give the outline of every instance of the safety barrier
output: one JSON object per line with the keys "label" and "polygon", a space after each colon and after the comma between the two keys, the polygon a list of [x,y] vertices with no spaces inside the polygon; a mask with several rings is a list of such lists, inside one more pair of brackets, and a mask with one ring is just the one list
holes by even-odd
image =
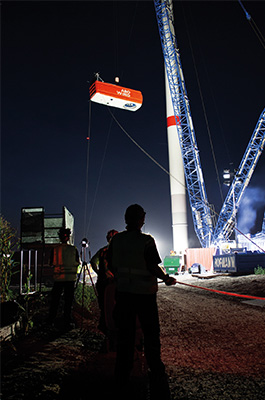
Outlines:
{"label": "safety barrier", "polygon": [[264,297],[260,297],[248,295],[244,295],[235,293],[222,291],[208,288],[203,287],[195,285],[189,284],[182,282],[177,281],[177,284],[179,284],[196,288],[201,289],[212,292],[216,293],[221,294],[238,297],[250,299],[254,299],[263,300],[265,301],[265,299]]}
{"label": "safety barrier", "polygon": [[[38,255],[38,251],[36,250],[21,250],[21,254],[20,273],[20,294],[23,295],[29,295],[34,294],[37,290],[37,276],[38,260],[37,262]],[[33,257],[32,256],[32,252],[34,256],[34,291],[31,291],[31,279],[33,275],[31,270]],[[24,267],[26,271],[26,283],[23,283],[23,277]],[[24,262],[24,253],[28,253],[28,263]]]}

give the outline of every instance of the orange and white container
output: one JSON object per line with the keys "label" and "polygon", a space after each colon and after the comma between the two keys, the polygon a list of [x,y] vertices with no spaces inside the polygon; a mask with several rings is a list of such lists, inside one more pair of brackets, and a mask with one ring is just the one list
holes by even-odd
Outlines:
{"label": "orange and white container", "polygon": [[132,111],[138,110],[141,106],[143,101],[143,97],[141,92],[139,91],[126,88],[113,84],[107,83],[97,80],[89,87],[90,95],[90,100],[97,103],[110,106],[127,110]]}

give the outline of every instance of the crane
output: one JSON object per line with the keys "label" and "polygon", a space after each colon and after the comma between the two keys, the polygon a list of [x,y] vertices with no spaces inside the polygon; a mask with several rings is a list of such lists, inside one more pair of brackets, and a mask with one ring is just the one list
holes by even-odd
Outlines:
{"label": "crane", "polygon": [[219,240],[227,239],[232,234],[235,224],[235,217],[240,201],[253,173],[258,160],[264,147],[265,137],[265,110],[263,110],[239,167],[238,172],[235,176],[220,213],[216,226],[214,228],[212,207],[208,202],[196,138],[192,120],[190,107],[186,89],[176,37],[174,29],[173,10],[173,5],[172,0],[154,0],[155,9],[168,81],[180,144],[184,169],[186,183],[192,214],[195,231],[202,247],[209,247],[215,244]]}
{"label": "crane", "polygon": [[211,208],[208,202],[196,138],[191,116],[191,112],[184,79],[173,23],[173,7],[171,1],[161,0],[154,0],[157,19],[168,80],[179,139],[183,162],[186,183],[190,203],[195,231],[202,247],[209,247],[210,245],[213,233],[213,226]]}
{"label": "crane", "polygon": [[235,226],[235,221],[236,215],[243,193],[249,182],[254,171],[256,165],[265,145],[265,108],[261,114],[255,128],[246,150],[239,167],[236,171],[229,191],[224,202],[218,218],[213,237],[213,243],[217,243],[222,240],[227,240],[231,234]]}

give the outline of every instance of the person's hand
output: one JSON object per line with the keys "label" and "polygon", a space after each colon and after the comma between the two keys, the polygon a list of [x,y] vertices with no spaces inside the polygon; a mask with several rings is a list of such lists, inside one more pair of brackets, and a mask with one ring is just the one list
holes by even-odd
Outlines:
{"label": "person's hand", "polygon": [[175,285],[177,282],[175,278],[173,277],[168,276],[165,281],[164,281],[167,286]]}

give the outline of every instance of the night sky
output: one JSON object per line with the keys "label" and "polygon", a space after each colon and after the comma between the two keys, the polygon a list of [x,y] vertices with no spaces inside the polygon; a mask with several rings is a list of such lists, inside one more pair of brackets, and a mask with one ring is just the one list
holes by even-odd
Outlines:
{"label": "night sky", "polygon": [[[44,206],[46,214],[60,213],[64,204],[75,217],[75,243],[79,248],[82,237],[88,237],[93,253],[106,243],[106,232],[110,229],[124,230],[124,212],[128,205],[135,203],[141,204],[147,213],[144,231],[153,234],[163,258],[172,248],[172,238],[169,177],[130,141],[113,119],[107,107],[93,103],[89,114],[89,83],[97,71],[105,82],[114,83],[115,76],[120,76],[120,86],[140,90],[143,94],[143,105],[139,111],[131,112],[112,108],[115,117],[132,138],[167,170],[168,162],[163,59],[153,2],[149,1],[35,1],[3,1],[1,6],[2,46],[2,130],[1,213],[20,232],[20,208]],[[219,212],[222,204],[216,176],[199,89],[200,85],[215,152],[220,179],[224,168],[237,168],[265,104],[265,50],[252,29],[238,1],[178,1],[174,2],[175,27],[207,191],[208,199]],[[265,172],[265,153],[259,161],[245,196],[251,195],[254,214],[252,223],[245,228],[255,233],[261,229],[265,200],[264,176]],[[264,36],[265,1],[249,1],[243,4]],[[189,210],[189,247],[198,247]],[[87,169],[88,130],[90,126],[88,176]],[[239,220],[246,213],[240,209]],[[88,183],[88,200],[86,204],[86,187]],[[228,189],[223,186],[223,196]]]}

